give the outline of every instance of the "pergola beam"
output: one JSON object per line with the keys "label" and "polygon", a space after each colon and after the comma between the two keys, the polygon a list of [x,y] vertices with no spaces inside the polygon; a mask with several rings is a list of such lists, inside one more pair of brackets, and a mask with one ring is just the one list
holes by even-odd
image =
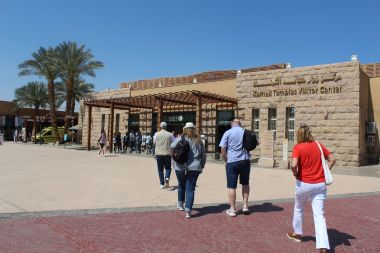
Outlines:
{"label": "pergola beam", "polygon": [[200,94],[198,97],[197,95],[196,112],[196,126],[199,134],[203,134],[201,133],[202,131],[202,97]]}

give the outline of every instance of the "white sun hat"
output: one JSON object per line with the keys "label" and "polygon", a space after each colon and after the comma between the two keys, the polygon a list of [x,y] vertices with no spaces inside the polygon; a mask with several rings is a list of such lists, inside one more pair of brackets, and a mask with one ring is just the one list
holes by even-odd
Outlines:
{"label": "white sun hat", "polygon": [[195,128],[195,125],[191,122],[187,122],[183,128],[185,129],[186,128]]}

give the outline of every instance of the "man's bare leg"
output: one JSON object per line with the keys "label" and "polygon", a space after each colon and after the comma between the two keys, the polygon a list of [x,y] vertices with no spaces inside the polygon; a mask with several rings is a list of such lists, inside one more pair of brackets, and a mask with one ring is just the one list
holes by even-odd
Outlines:
{"label": "man's bare leg", "polygon": [[242,185],[242,191],[243,203],[243,207],[248,207],[248,202],[250,190],[250,186],[248,185]]}
{"label": "man's bare leg", "polygon": [[236,210],[236,189],[230,188],[228,190],[228,195],[229,199],[230,207],[232,210]]}

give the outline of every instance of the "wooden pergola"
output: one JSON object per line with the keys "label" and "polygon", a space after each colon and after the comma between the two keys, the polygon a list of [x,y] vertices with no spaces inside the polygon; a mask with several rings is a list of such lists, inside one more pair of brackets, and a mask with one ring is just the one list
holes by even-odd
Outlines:
{"label": "wooden pergola", "polygon": [[[163,113],[165,109],[173,110],[186,108],[190,110],[195,110],[196,114],[196,124],[198,132],[201,133],[202,127],[202,105],[211,104],[220,105],[230,107],[236,107],[237,103],[237,99],[222,95],[202,91],[190,90],[192,91],[187,91],[163,93],[126,97],[92,100],[88,99],[84,101],[84,105],[88,107],[88,120],[87,143],[87,149],[90,150],[91,142],[91,127],[92,107],[110,108],[110,136],[113,136],[114,109],[126,110],[135,109],[148,109],[153,112],[157,112],[157,130],[163,117]],[[112,141],[110,141],[110,148],[112,151]]]}

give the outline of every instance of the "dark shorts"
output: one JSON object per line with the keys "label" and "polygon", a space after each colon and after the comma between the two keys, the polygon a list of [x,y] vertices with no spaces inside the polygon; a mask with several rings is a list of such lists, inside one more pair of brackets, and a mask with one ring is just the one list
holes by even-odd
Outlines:
{"label": "dark shorts", "polygon": [[100,147],[103,148],[104,146],[104,144],[102,143],[100,143]]}
{"label": "dark shorts", "polygon": [[228,188],[232,189],[236,189],[237,187],[237,182],[240,175],[240,184],[245,185],[249,185],[250,171],[250,161],[248,160],[243,160],[241,161],[234,162],[228,163],[226,165],[227,187]]}

